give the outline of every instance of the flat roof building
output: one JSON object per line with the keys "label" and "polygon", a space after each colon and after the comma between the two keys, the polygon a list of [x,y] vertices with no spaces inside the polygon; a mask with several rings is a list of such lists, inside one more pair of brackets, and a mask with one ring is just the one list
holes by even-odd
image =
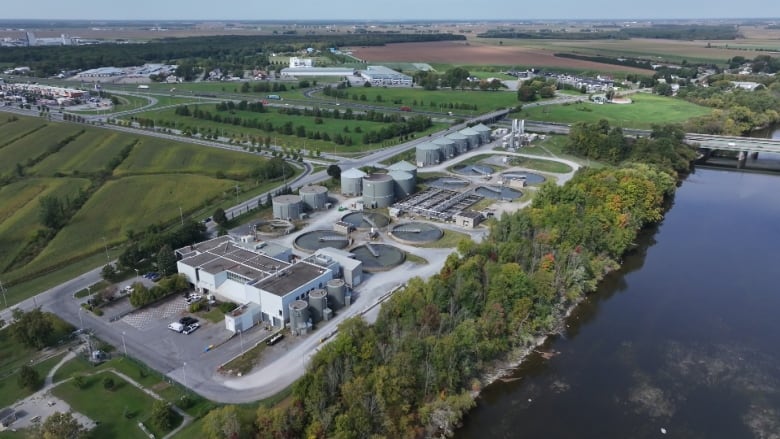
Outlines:
{"label": "flat roof building", "polygon": [[367,69],[360,72],[361,76],[373,85],[382,86],[412,86],[412,77],[383,66],[368,66]]}
{"label": "flat roof building", "polygon": [[299,67],[295,68],[285,68],[281,70],[281,76],[284,78],[313,77],[323,77],[334,76],[338,77],[353,76],[355,75],[355,70],[351,68],[333,67]]}

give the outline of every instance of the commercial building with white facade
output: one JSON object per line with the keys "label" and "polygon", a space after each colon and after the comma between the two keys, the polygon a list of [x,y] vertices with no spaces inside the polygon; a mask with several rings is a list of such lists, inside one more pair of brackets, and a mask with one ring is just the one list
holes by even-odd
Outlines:
{"label": "commercial building with white facade", "polygon": [[177,250],[177,271],[186,277],[196,290],[206,295],[212,295],[221,300],[228,300],[239,304],[241,308],[226,317],[226,328],[233,331],[245,330],[258,323],[282,327],[289,318],[289,304],[297,300],[306,300],[310,291],[324,288],[329,280],[333,279],[338,271],[332,264],[318,264],[312,259],[290,263],[284,260],[271,257],[260,250],[251,250],[241,245],[228,236],[223,236]]}
{"label": "commercial building with white facade", "polygon": [[412,77],[401,73],[384,66],[368,66],[366,70],[362,70],[360,73],[361,76],[373,85],[380,86],[412,86],[413,82]]}

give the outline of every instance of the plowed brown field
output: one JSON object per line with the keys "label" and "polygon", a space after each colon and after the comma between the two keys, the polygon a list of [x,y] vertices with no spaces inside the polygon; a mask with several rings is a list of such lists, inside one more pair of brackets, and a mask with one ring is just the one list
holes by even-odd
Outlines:
{"label": "plowed brown field", "polygon": [[531,48],[486,45],[470,42],[461,42],[446,41],[442,42],[407,43],[389,44],[384,46],[356,47],[352,49],[354,56],[370,62],[416,62],[439,63],[466,65],[513,65],[533,67],[555,67],[597,71],[621,71],[647,74],[649,70],[640,69],[573,59],[555,57],[552,52]]}

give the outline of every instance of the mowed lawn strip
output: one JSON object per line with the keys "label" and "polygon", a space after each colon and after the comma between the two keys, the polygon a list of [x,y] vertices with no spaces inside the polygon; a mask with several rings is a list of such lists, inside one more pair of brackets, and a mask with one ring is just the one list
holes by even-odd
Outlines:
{"label": "mowed lawn strip", "polygon": [[[448,89],[430,90],[419,88],[410,88],[352,87],[344,90],[349,94],[349,99],[338,99],[318,93],[316,97],[336,101],[389,107],[398,109],[402,106],[407,106],[416,111],[452,112],[456,114],[477,114],[491,112],[497,109],[512,107],[519,104],[516,92],[501,89],[496,91],[466,90],[452,90]],[[472,106],[476,104],[477,110],[455,108],[456,104]],[[353,95],[357,95],[359,100],[361,95],[367,96],[365,101],[352,99]],[[381,96],[382,101],[377,101],[377,96]],[[497,72],[494,76],[500,76]]]}
{"label": "mowed lawn strip", "polygon": [[[64,383],[52,389],[52,394],[64,400],[76,411],[99,423],[91,433],[91,437],[100,438],[129,439],[142,439],[146,437],[138,426],[138,422],[146,421],[150,414],[154,399],[110,371],[85,377],[85,384],[83,389],[78,388],[70,382]],[[103,381],[106,377],[114,380],[114,390],[108,390],[104,388]]]}
{"label": "mowed lawn strip", "polygon": [[680,123],[692,118],[708,114],[713,110],[693,104],[680,99],[647,94],[633,94],[628,97],[634,101],[630,104],[605,104],[601,105],[588,102],[573,104],[552,105],[524,108],[517,117],[528,120],[566,123],[587,122],[596,122],[605,118],[611,125],[626,128],[649,129],[655,124]]}
{"label": "mowed lawn strip", "polygon": [[[36,157],[45,152],[62,140],[70,136],[75,135],[86,127],[68,124],[50,124],[45,127],[30,134],[0,149],[0,174],[7,174],[13,172],[16,168],[17,163],[24,165],[28,160]],[[2,129],[0,129],[0,135],[4,135]]]}
{"label": "mowed lawn strip", "polygon": [[42,179],[35,178],[20,181],[0,188],[0,249],[0,272],[4,272],[8,266],[20,252],[25,244],[42,226],[39,219],[40,206],[39,199],[44,196],[68,197],[73,198],[78,191],[89,187],[89,181],[85,179],[67,178],[56,179],[52,178]]}
{"label": "mowed lawn strip", "polygon": [[18,116],[9,115],[2,117],[5,115],[0,115],[0,120],[4,121],[0,127],[0,149],[13,143],[23,137],[30,134],[35,130],[43,128],[45,125],[45,121],[38,118],[30,118],[24,117],[11,121],[11,118]]}
{"label": "mowed lawn strip", "polygon": [[90,173],[103,170],[108,162],[113,158],[118,155],[122,148],[134,140],[133,136],[102,129],[91,129],[63,148],[56,154],[49,156],[33,168],[31,172],[38,175],[51,176],[58,172],[63,173],[63,170],[77,171],[81,173]]}
{"label": "mowed lawn strip", "polygon": [[179,216],[179,207],[186,213],[202,205],[204,199],[210,199],[232,189],[237,182],[196,175],[184,174],[167,175],[132,176],[106,182],[87,202],[72,219],[70,223],[63,229],[30,265],[41,263],[51,264],[61,262],[78,255],[87,254],[102,249],[104,244],[102,238],[105,237],[109,245],[125,241],[128,230],[140,231],[152,224],[163,223]]}

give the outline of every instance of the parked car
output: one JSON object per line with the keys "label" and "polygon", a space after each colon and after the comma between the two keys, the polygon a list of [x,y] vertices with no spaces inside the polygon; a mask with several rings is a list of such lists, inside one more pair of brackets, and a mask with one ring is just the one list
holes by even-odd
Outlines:
{"label": "parked car", "polygon": [[179,322],[183,325],[187,326],[198,322],[198,319],[190,316],[185,316],[180,319]]}
{"label": "parked car", "polygon": [[280,332],[275,334],[267,340],[266,341],[267,346],[271,346],[275,344],[281,340],[284,336],[284,334]]}
{"label": "parked car", "polygon": [[188,335],[195,331],[196,330],[200,327],[199,323],[193,323],[185,327],[185,328],[182,332],[184,333],[182,334]]}
{"label": "parked car", "polygon": [[180,333],[185,329],[185,325],[182,324],[178,322],[173,322],[168,325],[168,329],[172,330],[176,332]]}
{"label": "parked car", "polygon": [[161,275],[157,273],[153,273],[149,278],[151,281],[155,282],[159,281],[162,277]]}

